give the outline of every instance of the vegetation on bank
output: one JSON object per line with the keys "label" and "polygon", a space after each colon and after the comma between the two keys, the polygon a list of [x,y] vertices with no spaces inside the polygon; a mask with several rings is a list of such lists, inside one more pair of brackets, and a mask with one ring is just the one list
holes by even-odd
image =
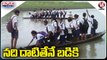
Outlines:
{"label": "vegetation on bank", "polygon": [[66,9],[81,9],[90,8],[94,8],[92,5],[87,2],[78,2],[66,1],[68,2],[62,1],[28,1],[24,3],[17,8],[18,9],[26,11],[27,10],[37,10],[42,8],[43,9],[54,9],[52,8],[59,9],[61,8]]}

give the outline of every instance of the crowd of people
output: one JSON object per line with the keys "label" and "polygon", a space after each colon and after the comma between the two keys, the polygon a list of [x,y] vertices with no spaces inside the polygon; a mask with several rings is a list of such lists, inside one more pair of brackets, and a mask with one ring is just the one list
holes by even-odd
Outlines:
{"label": "crowd of people", "polygon": [[53,19],[58,18],[65,18],[66,15],[66,11],[63,9],[57,9],[56,11],[55,7],[53,10],[49,9],[40,9],[39,11],[35,11],[32,13],[29,12],[30,15],[31,13],[31,18],[38,19],[44,19],[49,18]]}
{"label": "crowd of people", "polygon": [[[37,31],[32,31],[31,33],[34,38],[32,39],[34,39],[36,35],[36,41],[37,39],[36,46],[40,45],[39,46],[44,43],[47,45],[53,44],[54,46],[56,43],[56,46],[58,42],[58,44],[60,43],[64,44],[67,42],[65,41],[80,40],[86,40],[87,38],[87,33],[89,26],[89,22],[91,25],[90,24],[91,30],[91,32],[90,30],[91,34],[91,36],[92,38],[95,34],[96,36],[96,30],[98,26],[98,22],[97,21],[94,17],[94,15],[92,15],[90,16],[88,12],[88,10],[86,10],[86,13],[83,13],[83,17],[82,19],[78,19],[80,18],[78,14],[75,14],[74,17],[70,15],[67,19],[68,23],[68,26],[66,26],[65,21],[65,19],[64,19],[66,15],[63,17],[57,17],[57,15],[56,13],[54,18],[52,18],[54,16],[51,16],[51,20],[52,20],[51,25],[50,23],[49,25],[47,20],[44,21],[44,24],[46,27],[45,31],[46,29],[46,34],[42,34],[41,32],[41,34],[36,32]],[[52,11],[56,11],[58,10],[54,10]],[[61,19],[56,19],[59,18]],[[87,17],[88,15],[88,19]]]}
{"label": "crowd of people", "polygon": [[[63,44],[67,42],[65,41],[80,40],[86,40],[87,38],[87,34],[86,36],[89,26],[90,23],[91,30],[90,33],[91,31],[91,36],[92,38],[95,34],[96,36],[96,30],[98,26],[98,22],[97,21],[94,17],[94,15],[89,16],[91,15],[87,12],[89,11],[87,9],[85,14],[84,12],[83,15],[82,19],[78,19],[80,18],[78,14],[74,14],[74,17],[71,13],[67,19],[68,23],[68,26],[66,26],[65,21],[66,11],[64,10],[57,10],[53,9],[55,10],[50,11],[52,10],[44,10],[46,11],[41,10],[40,12],[36,12],[36,15],[34,14],[33,18],[49,18],[51,19],[51,23],[50,25],[46,19],[44,22],[45,27],[46,25],[46,32],[42,31],[43,32],[38,32],[34,30],[30,32],[32,33],[30,34],[34,37],[33,38],[29,44],[28,47],[32,42],[33,40],[37,40],[36,45],[36,46],[40,46],[45,44],[46,45],[57,45],[58,42],[58,44],[61,43]],[[11,34],[12,39],[11,42],[11,48],[16,48],[17,41],[18,37],[18,31],[19,31],[17,27],[18,26],[17,22],[18,24],[18,17],[20,13],[20,11],[19,10],[15,10],[14,13],[14,15],[12,15],[11,19],[7,25],[7,29]],[[62,11],[62,15],[61,13]],[[46,13],[47,12],[49,13]],[[87,16],[89,17],[86,17]],[[57,19],[58,18],[60,19]]]}

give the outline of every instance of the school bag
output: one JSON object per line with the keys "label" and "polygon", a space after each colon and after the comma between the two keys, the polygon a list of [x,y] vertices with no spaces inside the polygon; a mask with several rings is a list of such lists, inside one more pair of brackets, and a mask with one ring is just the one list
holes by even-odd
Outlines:
{"label": "school bag", "polygon": [[98,23],[96,19],[93,19],[93,28],[96,29],[98,28]]}
{"label": "school bag", "polygon": [[45,37],[49,35],[45,32],[43,31],[41,31],[37,33],[44,35]]}
{"label": "school bag", "polygon": [[86,28],[84,29],[88,29],[89,25],[87,21],[87,19],[86,21],[83,17],[84,21],[84,22],[81,27]]}
{"label": "school bag", "polygon": [[7,30],[9,33],[13,32],[13,30],[14,30],[12,25],[12,21],[15,16],[14,17],[10,19],[10,20],[7,24],[6,26]]}

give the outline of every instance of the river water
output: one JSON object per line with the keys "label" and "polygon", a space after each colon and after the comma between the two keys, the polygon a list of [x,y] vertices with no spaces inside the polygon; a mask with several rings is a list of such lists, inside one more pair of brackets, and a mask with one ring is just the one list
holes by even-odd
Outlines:
{"label": "river water", "polygon": [[[32,21],[29,19],[24,19],[21,17],[27,17],[29,16],[29,12],[28,14],[29,11],[21,11],[21,13],[19,17],[18,25],[19,31],[19,38],[17,42],[17,48],[22,47],[24,47],[28,45],[32,38],[31,33],[32,30],[40,31],[44,31],[45,27],[43,23],[44,22],[37,21],[39,22],[33,21]],[[102,38],[97,39],[97,40],[81,44],[75,46],[78,46],[79,48],[80,54],[79,58],[85,58],[83,59],[88,58],[86,59],[91,58],[105,58],[106,56],[106,34],[102,36]],[[10,47],[11,45],[10,46],[11,40],[11,34],[7,32],[6,27],[7,20],[5,20],[1,22],[1,48],[4,49],[6,47]],[[87,9],[89,10],[89,14],[93,14],[95,17],[95,19],[97,19],[99,25],[98,26],[97,32],[100,32],[106,30],[106,17],[98,11],[95,9]],[[84,10],[86,9],[73,9],[69,10],[67,10],[66,9],[67,13],[69,13],[71,10],[73,15],[75,14],[79,14],[80,16],[78,17],[82,17],[82,13],[87,11]],[[31,45],[35,44],[36,41],[33,41]],[[68,17],[68,14],[67,15],[66,17]]]}

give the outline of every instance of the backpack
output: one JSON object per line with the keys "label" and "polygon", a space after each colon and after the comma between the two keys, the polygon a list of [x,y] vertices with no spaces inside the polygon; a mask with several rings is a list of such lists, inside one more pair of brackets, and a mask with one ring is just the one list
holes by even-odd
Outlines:
{"label": "backpack", "polygon": [[41,34],[45,36],[49,36],[48,35],[46,32],[42,31],[37,33]]}
{"label": "backpack", "polygon": [[7,24],[6,26],[7,30],[9,33],[13,32],[14,28],[13,30],[12,21],[12,20],[15,16],[11,19],[10,20]]}
{"label": "backpack", "polygon": [[84,23],[82,25],[83,28],[88,29],[89,25],[87,21],[87,19],[86,21],[83,17],[84,21]]}
{"label": "backpack", "polygon": [[96,19],[93,19],[93,28],[97,29],[98,27],[98,23]]}

